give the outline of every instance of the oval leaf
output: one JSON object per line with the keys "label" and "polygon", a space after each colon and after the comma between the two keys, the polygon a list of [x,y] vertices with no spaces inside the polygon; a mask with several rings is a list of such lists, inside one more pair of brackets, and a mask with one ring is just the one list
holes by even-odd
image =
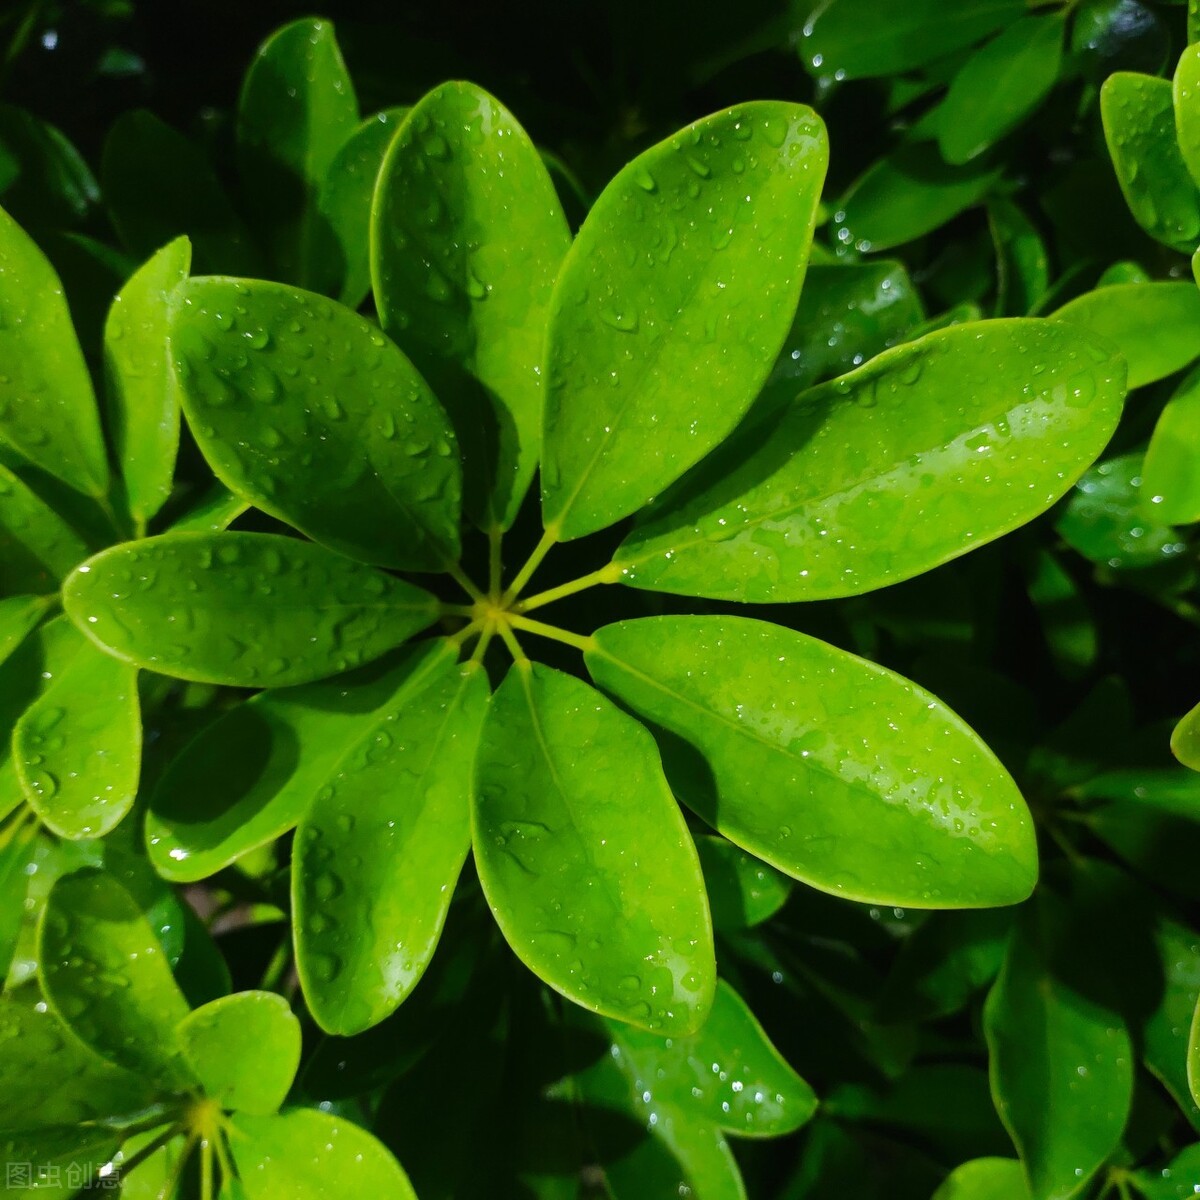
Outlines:
{"label": "oval leaf", "polygon": [[669,775],[681,799],[725,836],[796,879],[846,898],[881,904],[942,908],[979,907],[1015,903],[1027,897],[1038,875],[1033,823],[1015,784],[981,740],[956,715],[929,693],[885,669],[802,634],[763,622],[733,617],[661,617],[622,622],[599,629],[586,663],[596,681],[656,726],[685,741],[664,745]]}
{"label": "oval leaf", "polygon": [[439,570],[458,559],[461,478],[455,437],[447,416],[411,363],[375,326],[332,300],[277,283],[201,277],[184,284],[172,330],[172,349],[179,371],[183,406],[196,440],[220,481],[249,502],[339,552],[370,563],[413,570]]}
{"label": "oval leaf", "polygon": [[218,1101],[223,1108],[258,1115],[276,1112],[288,1093],[300,1062],[301,1026],[283,997],[266,991],[245,991],[217,999],[187,1014],[176,1030],[183,1054],[207,1097]]}
{"label": "oval leaf", "polygon": [[1171,750],[1178,760],[1193,770],[1200,771],[1200,704],[1185,715],[1174,729],[1171,740]]}
{"label": "oval leaf", "polygon": [[61,838],[99,838],[111,832],[131,808],[138,788],[141,767],[142,731],[136,668],[109,655],[80,637],[80,645],[70,662],[17,721],[12,737],[13,762],[29,803],[43,823]]}
{"label": "oval leaf", "polygon": [[[705,118],[640,155],[616,176],[592,208],[566,258],[554,292],[548,337],[542,508],[547,527],[566,540],[599,530],[637,510],[725,438],[757,394],[786,335],[800,294],[827,157],[825,127],[805,106],[765,102],[738,106]],[[681,218],[680,211],[705,214],[699,218]]]}
{"label": "oval leaf", "polygon": [[[1181,53],[1173,76],[1172,89],[1176,137],[1179,152],[1194,184],[1200,189],[1200,46],[1192,44]],[[1162,170],[1161,164],[1147,164],[1153,169]],[[1196,205],[1200,210],[1200,196],[1196,196]],[[1192,247],[1184,246],[1185,251]]]}
{"label": "oval leaf", "polygon": [[1097,341],[1049,321],[1024,319],[983,322],[942,330],[886,352],[859,370],[770,409],[660,502],[615,554],[625,583],[654,590],[758,602],[809,600],[858,594],[917,575],[1008,532],[1037,516],[1062,496],[1103,448],[1117,423],[1124,391],[1123,364]]}
{"label": "oval leaf", "polygon": [[372,267],[376,302],[385,329],[407,350],[441,396],[453,398],[453,415],[474,466],[468,509],[480,524],[506,529],[511,524],[532,479],[540,449],[542,414],[542,353],[552,288],[571,239],[552,181],[535,147],[512,114],[488,93],[468,83],[453,82],[432,90],[414,107],[388,150],[372,211]]}
{"label": "oval leaf", "polygon": [[114,547],[90,559],[70,576],[63,588],[63,607],[76,625],[105,650],[135,665],[183,679],[248,687],[281,686],[311,681],[370,661],[429,625],[437,615],[437,601],[425,591],[308,543],[276,535],[244,533],[170,534]]}
{"label": "oval leaf", "polygon": [[0,442],[6,443],[30,461],[82,493],[97,497],[105,495],[110,479],[94,391],[75,332],[59,278],[41,251],[7,213],[0,209],[0,358],[6,369],[0,380]]}
{"label": "oval leaf", "polygon": [[722,837],[707,835],[696,838],[696,845],[702,868],[714,925],[717,930],[730,930],[750,928],[767,920],[784,905],[792,888],[790,879]]}
{"label": "oval leaf", "polygon": [[90,869],[60,879],[51,891],[39,927],[39,974],[46,999],[70,1030],[86,1045],[107,1060],[177,1090],[192,1085],[192,1074],[180,1057],[176,1027],[188,1012],[188,1004],[175,982],[155,933],[133,899],[112,876]]}
{"label": "oval leaf", "polygon": [[1159,416],[1144,460],[1141,491],[1142,503],[1148,517],[1157,523],[1188,524],[1200,521],[1200,372],[1193,372],[1179,386]]}
{"label": "oval leaf", "polygon": [[647,731],[585,683],[541,665],[514,666],[491,702],[477,758],[473,824],[476,863],[485,895],[507,940],[524,963],[557,991],[590,1010],[671,1036],[696,1030],[710,1010],[715,979],[711,926],[696,850],[666,782],[654,743]]}
{"label": "oval leaf", "polygon": [[297,1109],[275,1116],[234,1115],[230,1120],[229,1143],[238,1170],[244,1200],[341,1200],[348,1195],[385,1197],[389,1200],[417,1200],[414,1191],[399,1164],[376,1138],[347,1120],[310,1109]]}
{"label": "oval leaf", "polygon": [[179,439],[179,404],[177,383],[170,359],[168,337],[173,294],[187,276],[191,260],[191,244],[182,236],[161,249],[133,275],[114,299],[105,324],[104,349],[112,434],[124,481],[128,510],[143,525],[162,505],[170,494]]}
{"label": "oval leaf", "polygon": [[324,1031],[349,1037],[376,1024],[396,1009],[421,978],[437,946],[460,870],[470,847],[470,798],[475,751],[488,700],[487,679],[477,664],[457,666],[450,651],[414,687],[402,689],[333,768],[298,830],[292,876],[297,966],[310,1012]]}
{"label": "oval leaf", "polygon": [[1004,1158],[982,1158],[966,1162],[954,1169],[934,1194],[933,1200],[1029,1200],[1029,1192],[1019,1160]]}
{"label": "oval leaf", "polygon": [[167,767],[151,799],[145,827],[149,855],[156,871],[169,881],[190,882],[209,877],[244,854],[270,842],[294,827],[335,773],[340,760],[382,722],[401,696],[412,694],[430,671],[443,661],[447,651],[445,642],[431,641],[415,645],[396,663],[377,663],[347,675],[301,687],[266,691],[220,715],[197,735]]}

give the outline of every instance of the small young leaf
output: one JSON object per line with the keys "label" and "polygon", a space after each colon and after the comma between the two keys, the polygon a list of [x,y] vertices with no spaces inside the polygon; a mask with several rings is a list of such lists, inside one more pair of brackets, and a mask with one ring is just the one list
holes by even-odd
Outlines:
{"label": "small young leaf", "polygon": [[462,865],[470,848],[470,799],[475,751],[488,701],[487,679],[477,665],[459,667],[447,652],[416,688],[403,688],[339,761],[298,828],[292,876],[297,966],[310,1012],[324,1031],[347,1036],[361,1032],[389,1016],[419,982],[436,948]]}
{"label": "small young leaf", "polygon": [[319,206],[320,193],[337,152],[353,133],[359,119],[357,99],[329,21],[306,17],[279,28],[260,47],[245,76],[236,114],[238,163],[248,209],[284,281],[324,294],[339,294],[345,279],[347,266],[335,236]]}
{"label": "small young leaf", "polygon": [[614,560],[623,569],[622,581],[638,588],[754,602],[809,600],[857,594],[922,573],[1030,521],[1059,499],[1104,447],[1117,423],[1125,391],[1123,363],[1096,339],[1056,322],[1026,319],[983,322],[942,330],[886,352],[866,366],[754,418],[718,453],[659,501],[619,547]]}
{"label": "small young leaf", "polygon": [[301,1027],[284,997],[265,991],[244,991],[215,1000],[185,1015],[176,1030],[183,1055],[207,1097],[219,1101],[223,1108],[264,1116],[276,1112],[286,1097],[300,1063]]}
{"label": "small young leaf", "polygon": [[717,930],[749,929],[767,920],[784,905],[792,888],[791,880],[725,838],[706,834],[695,841],[703,873],[714,925]]}
{"label": "small young leaf", "polygon": [[992,1157],[976,1159],[963,1163],[952,1171],[935,1193],[932,1200],[1032,1200],[1019,1160]]}
{"label": "small young leaf", "polygon": [[245,533],[164,535],[114,547],[88,560],[69,577],[63,588],[64,609],[76,625],[106,651],[143,668],[185,679],[249,687],[279,687],[316,680],[372,660],[429,625],[437,615],[437,602],[430,594],[396,578],[359,565],[312,544],[279,535]]}
{"label": "small young leaf", "polygon": [[1179,761],[1193,770],[1200,771],[1200,705],[1196,706],[1176,725],[1171,738],[1171,750]]}
{"label": "small young leaf", "polygon": [[204,277],[182,285],[170,343],[178,367],[183,407],[196,440],[220,481],[255,506],[291,524],[333,550],[370,563],[413,570],[439,570],[458,557],[461,478],[454,432],[444,411],[407,358],[375,326],[332,300],[282,284]]}
{"label": "small young leaf", "polygon": [[78,491],[99,498],[108,490],[109,473],[94,392],[58,277],[45,256],[8,214],[0,210],[0,356],[6,371],[0,378],[0,439],[30,461]]}
{"label": "small young leaf", "polygon": [[369,245],[372,203],[380,168],[387,150],[409,109],[404,106],[382,110],[363,121],[342,146],[332,162],[319,195],[319,209],[338,243],[346,267],[339,300],[349,308],[358,309],[371,290]]}
{"label": "small young leaf", "polygon": [[1108,148],[1121,190],[1138,224],[1152,237],[1172,247],[1191,252],[1200,236],[1200,195],[1181,154],[1176,132],[1171,81],[1122,70],[1108,76],[1101,90],[1101,112]]}
{"label": "small young leaf", "polygon": [[210,490],[194,506],[170,525],[170,531],[175,533],[194,532],[215,533],[224,531],[252,506],[240,497],[235,495],[219,483],[214,483]]}
{"label": "small young leaf", "polygon": [[1155,523],[1188,524],[1200,521],[1200,371],[1193,371],[1178,387],[1159,416],[1145,458],[1142,473],[1141,502],[1144,514]]}
{"label": "small young leaf", "polygon": [[177,1090],[193,1083],[191,1071],[181,1059],[176,1027],[188,1012],[187,1003],[176,984],[156,936],[137,904],[112,876],[96,871],[84,871],[59,879],[50,894],[39,927],[39,972],[45,998],[76,1037],[106,1060]]}
{"label": "small young leaf", "polygon": [[910,71],[962,49],[1021,18],[1026,8],[1022,0],[965,0],[948,8],[941,0],[909,0],[899,9],[880,10],[875,0],[824,0],[809,16],[803,28],[802,56],[814,75],[833,76],[840,80],[892,75]]}
{"label": "small young leaf", "polygon": [[710,1010],[715,979],[711,926],[696,849],[665,780],[654,741],[640,725],[583,682],[542,665],[515,665],[491,701],[477,759],[473,822],[475,860],[485,895],[507,940],[526,965],[559,992],[588,1009],[671,1036],[695,1032]]}
{"label": "small young leaf", "polygon": [[186,235],[194,248],[196,265],[203,271],[255,274],[261,271],[260,255],[203,152],[192,142],[146,110],[136,110],[121,115],[112,126],[105,143],[101,166],[102,194],[113,223],[125,247],[142,262],[175,238]]}
{"label": "small young leaf", "polygon": [[173,293],[187,276],[191,259],[191,245],[184,236],[162,248],[134,274],[114,299],[105,325],[104,346],[112,435],[124,482],[129,512],[142,524],[157,512],[170,494],[178,445],[180,417],[177,385],[169,354],[169,323]]}
{"label": "small young leaf", "polygon": [[952,908],[1013,904],[1028,896],[1038,873],[1032,820],[1011,778],[973,731],[928,692],[880,667],[797,632],[737,617],[652,617],[603,627],[586,659],[594,678],[630,707],[687,744],[666,743],[667,767],[680,799],[730,839],[796,879],[849,899],[902,906]]}
{"label": "small young leaf", "polygon": [[243,1200],[333,1200],[347,1196],[377,1197],[389,1200],[417,1200],[414,1191],[399,1164],[375,1137],[348,1121],[325,1112],[308,1109],[294,1109],[280,1115],[262,1116],[240,1113],[231,1117],[229,1145],[239,1172]]}
{"label": "small young leaf", "polygon": [[88,555],[88,548],[78,534],[18,476],[0,464],[0,594],[56,592],[61,580]]}
{"label": "small young leaf", "polygon": [[755,397],[788,331],[800,293],[828,154],[822,120],[805,106],[765,102],[738,106],[708,117],[641,154],[615,177],[592,208],[567,256],[555,288],[548,336],[541,507],[546,525],[568,541],[603,528],[637,510],[726,437]]}
{"label": "small young leaf", "polygon": [[1016,204],[1007,199],[997,199],[988,204],[988,219],[997,257],[997,288],[996,315],[1024,316],[1031,313],[1050,287],[1050,270],[1047,250],[1035,226]]}
{"label": "small young leaf", "polygon": [[99,838],[109,833],[129,811],[136,796],[141,768],[142,728],[137,682],[137,668],[110,656],[79,635],[80,647],[66,667],[17,721],[12,737],[13,760],[27,800],[43,823],[54,833],[63,838]]}
{"label": "small young leaf", "polygon": [[167,767],[151,798],[146,827],[148,853],[157,873],[174,882],[190,882],[211,876],[241,856],[276,839],[294,827],[335,773],[340,760],[382,723],[387,712],[394,710],[400,697],[412,695],[448,654],[445,641],[426,641],[403,653],[399,660],[376,663],[339,678],[295,688],[270,690],[228,710],[203,729]]}
{"label": "small young leaf", "polygon": [[440,396],[446,396],[468,452],[469,512],[480,525],[508,529],[528,489],[539,456],[542,418],[542,355],[552,288],[572,239],[552,184],[536,148],[511,113],[483,89],[457,81],[434,89],[417,103],[388,149],[372,211],[372,268],[376,303],[385,329],[408,351]]}
{"label": "small young leaf", "polygon": [[1040,105],[1057,80],[1062,60],[1066,13],[1057,12],[1046,15],[1028,16],[1007,24],[994,38],[973,53],[956,75],[937,113],[939,147],[948,164],[961,164],[973,159],[1009,133]]}

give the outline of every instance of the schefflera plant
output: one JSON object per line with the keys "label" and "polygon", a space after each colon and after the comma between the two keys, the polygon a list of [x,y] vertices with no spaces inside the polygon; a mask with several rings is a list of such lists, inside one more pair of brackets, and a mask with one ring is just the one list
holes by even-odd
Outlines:
{"label": "schefflera plant", "polygon": [[[716,984],[711,921],[695,845],[677,800],[731,841],[799,881],[854,900],[942,908],[1014,904],[1029,894],[1038,871],[1031,818],[1011,779],[981,740],[937,698],[893,673],[784,626],[733,615],[651,616],[579,632],[544,622],[541,609],[588,588],[614,585],[723,601],[786,602],[853,595],[910,577],[1009,531],[1054,504],[1106,444],[1121,410],[1125,366],[1106,344],[1070,324],[1029,318],[940,330],[801,395],[765,385],[797,309],[826,162],[825,130],[811,109],[789,103],[746,103],[706,118],[643,153],[611,180],[572,241],[540,158],[512,115],[479,88],[449,83],[426,95],[405,118],[384,158],[373,199],[370,260],[379,326],[333,301],[289,286],[245,279],[191,278],[175,293],[171,340],[187,422],[216,475],[233,493],[312,540],[267,533],[168,533],[104,551],[80,567],[64,586],[65,610],[90,639],[120,659],[185,679],[263,690],[213,721],[167,770],[151,801],[146,828],[150,858],[169,880],[198,881],[298,825],[292,861],[295,949],[304,996],[322,1029],[351,1035],[384,1019],[415,986],[432,954],[469,849],[496,920],[515,953],[550,986],[591,1012],[668,1038],[694,1034],[712,1010]],[[599,534],[635,517],[614,555],[580,578],[536,592],[530,580],[556,545]],[[507,535],[539,467],[543,534],[520,567],[506,573]],[[528,638],[550,638],[581,651],[593,683],[526,657]],[[459,561],[466,523],[487,538],[488,578],[476,584]],[[500,644],[513,663],[492,692],[484,655]],[[440,572],[464,595],[449,603],[423,585]],[[446,635],[411,640],[441,620]]]}

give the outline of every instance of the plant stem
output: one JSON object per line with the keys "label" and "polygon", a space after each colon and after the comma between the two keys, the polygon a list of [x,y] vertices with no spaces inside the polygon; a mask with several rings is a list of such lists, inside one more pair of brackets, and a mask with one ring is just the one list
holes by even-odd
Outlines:
{"label": "plant stem", "polygon": [[497,526],[493,526],[488,530],[489,552],[489,572],[488,599],[498,600],[502,590],[502,547],[503,531]]}
{"label": "plant stem", "polygon": [[200,1143],[201,1200],[213,1200],[213,1146],[211,1141],[205,1137]]}
{"label": "plant stem", "polygon": [[441,604],[439,607],[439,616],[467,617],[473,619],[475,618],[476,610],[474,605],[465,605]]}
{"label": "plant stem", "polygon": [[235,1173],[232,1165],[231,1154],[227,1149],[225,1143],[226,1136],[225,1129],[221,1128],[217,1132],[214,1139],[214,1146],[219,1167],[224,1181],[235,1179]]}
{"label": "plant stem", "polygon": [[478,642],[469,662],[477,664],[482,663],[486,651],[495,633],[495,623],[491,621],[486,621]]}
{"label": "plant stem", "polygon": [[553,524],[546,527],[542,537],[501,598],[501,604],[507,607],[514,601],[549,552],[558,541],[559,526]]}
{"label": "plant stem", "polygon": [[525,613],[601,584],[611,584],[619,581],[622,571],[616,564],[611,563],[586,575],[536,594],[512,606],[514,613]]}
{"label": "plant stem", "polygon": [[596,647],[594,638],[581,636],[555,626],[527,618],[515,613],[510,616],[511,623],[514,627],[548,639],[555,640],[585,652]]}
{"label": "plant stem", "polygon": [[447,563],[444,568],[445,571],[473,601],[482,601],[484,597],[482,593],[464,572],[458,563]]}
{"label": "plant stem", "polygon": [[176,1195],[186,1166],[199,1137],[198,1133],[192,1132],[188,1136],[179,1158],[167,1181],[159,1194],[160,1200],[165,1200]]}
{"label": "plant stem", "polygon": [[122,1174],[128,1173],[168,1143],[182,1131],[180,1125],[172,1124],[159,1135],[126,1160],[119,1164],[119,1169]]}
{"label": "plant stem", "polygon": [[529,668],[529,661],[522,649],[515,635],[507,622],[501,622],[498,626],[498,632],[508,648],[515,664],[519,667]]}
{"label": "plant stem", "polygon": [[449,637],[449,643],[455,647],[461,647],[463,643],[479,633],[484,629],[486,622],[482,620],[475,620],[461,629],[456,633]]}

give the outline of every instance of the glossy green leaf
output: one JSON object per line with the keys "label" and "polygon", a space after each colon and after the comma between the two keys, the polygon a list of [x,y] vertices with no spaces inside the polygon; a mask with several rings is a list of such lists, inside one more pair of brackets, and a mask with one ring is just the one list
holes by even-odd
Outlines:
{"label": "glossy green leaf", "polygon": [[1200,1063],[1200,1047],[1191,1047],[1189,1034],[1200,995],[1200,934],[1163,916],[1157,920],[1154,932],[1157,952],[1162,974],[1162,995],[1142,1028],[1142,1054],[1146,1067],[1164,1086],[1192,1123],[1193,1128],[1200,1129],[1200,1109],[1191,1088],[1191,1079]]}
{"label": "glossy green leaf", "polygon": [[[5,1188],[19,1193],[34,1192],[40,1200],[71,1200],[79,1191],[79,1184],[99,1178],[98,1169],[109,1161],[119,1142],[116,1131],[103,1127],[61,1126],[16,1133],[0,1133],[0,1167],[6,1180]],[[28,1170],[31,1187],[22,1186],[22,1177]]]}
{"label": "glossy green leaf", "polygon": [[1017,903],[1029,894],[1038,873],[1032,820],[1011,778],[973,731],[934,696],[897,675],[810,637],[766,623],[733,617],[662,617],[623,622],[600,629],[586,659],[595,680],[648,720],[684,742],[665,744],[671,779],[681,799],[724,835],[794,878],[847,899],[919,907],[958,908]]}
{"label": "glossy green leaf", "polygon": [[1056,529],[1068,545],[1092,561],[1117,570],[1134,570],[1176,563],[1187,547],[1174,529],[1145,515],[1148,504],[1143,500],[1142,455],[1127,454],[1098,463],[1081,477],[1056,523]]}
{"label": "glossy green leaf", "polygon": [[111,656],[80,637],[80,647],[66,667],[16,722],[12,740],[13,762],[28,801],[42,822],[57,835],[68,838],[102,837],[111,831],[131,808],[137,792],[141,766],[142,732],[136,668]]}
{"label": "glossy green leaf", "polygon": [[130,252],[143,261],[174,239],[186,234],[194,248],[196,264],[201,270],[252,273],[261,269],[260,257],[247,230],[202,151],[187,138],[146,110],[134,110],[119,117],[110,129],[103,151],[101,177],[104,201],[121,240]]}
{"label": "glossy green leaf", "polygon": [[101,496],[107,491],[109,476],[95,396],[57,274],[37,246],[6,213],[0,210],[0,361],[5,362],[5,373],[0,379],[0,441],[73,488],[88,495]]}
{"label": "glossy green leaf", "polygon": [[1200,771],[1200,704],[1183,717],[1175,728],[1171,738],[1171,750],[1178,760],[1193,770]]}
{"label": "glossy green leaf", "polygon": [[230,1121],[229,1145],[238,1169],[244,1200],[340,1200],[348,1195],[403,1200],[417,1200],[403,1169],[377,1139],[358,1126],[339,1117],[311,1109],[295,1109],[274,1117],[237,1113]]}
{"label": "glossy green leaf", "polygon": [[956,75],[938,111],[938,145],[946,162],[959,165],[977,157],[1018,126],[1040,105],[1057,80],[1062,60],[1066,14],[1061,11],[1044,15],[1030,16],[1009,22],[995,37],[973,53]]}
{"label": "glossy green leaf", "polygon": [[22,931],[29,888],[30,867],[36,871],[36,836],[39,830],[35,821],[24,820],[19,813],[8,824],[0,826],[0,982],[4,981],[8,976]]}
{"label": "glossy green leaf", "polygon": [[542,358],[552,290],[571,237],[552,182],[536,149],[513,115],[482,88],[458,82],[443,84],[420,99],[389,147],[372,210],[372,270],[376,303],[385,329],[403,346],[450,407],[468,454],[468,510],[482,525],[507,529],[511,524],[532,479],[540,451],[542,416]]}
{"label": "glossy green leaf", "polygon": [[1029,1200],[1029,1191],[1019,1161],[1005,1158],[980,1158],[963,1163],[952,1171],[934,1195],[933,1200]]}
{"label": "glossy green leaf", "polygon": [[0,665],[13,653],[40,621],[53,601],[50,597],[34,596],[15,596],[0,600]]}
{"label": "glossy green leaf", "polygon": [[[1020,1153],[1032,1200],[1061,1200],[1076,1195],[1119,1144],[1129,1110],[1133,1080],[1133,1049],[1123,1021],[1110,1007],[1084,992],[1061,960],[1086,951],[1071,946],[1069,928],[1058,901],[1048,895],[1027,912],[984,1009],[984,1026],[989,1048],[992,1088],[998,1111]],[[1070,1113],[1069,1121],[1047,1119],[1055,1113]]]}
{"label": "glossy green leaf", "polygon": [[474,851],[480,882],[503,933],[519,957],[553,988],[590,1010],[672,1036],[696,1031],[710,1010],[715,982],[711,925],[696,850],[663,775],[658,753],[649,732],[582,681],[537,664],[514,666],[491,701],[477,759],[473,817]]}
{"label": "glossy green leaf", "polygon": [[1200,234],[1200,195],[1182,156],[1176,137],[1172,82],[1132,72],[1117,72],[1107,77],[1101,90],[1101,113],[1108,146],[1120,188],[1137,222],[1150,236],[1175,248],[1192,251]]}
{"label": "glossy green leaf", "polygon": [[361,1032],[390,1015],[418,983],[436,948],[462,866],[470,847],[470,800],[475,751],[489,696],[486,677],[477,664],[458,666],[447,643],[447,651],[411,687],[400,690],[338,762],[298,828],[292,878],[297,966],[311,1014],[325,1031],[346,1036]]}
{"label": "glossy green leaf", "polygon": [[790,396],[814,384],[853,369],[899,341],[924,318],[920,298],[905,268],[897,262],[880,262],[809,266],[794,321],[763,392]]}
{"label": "glossy green leaf", "polygon": [[814,74],[834,76],[838,80],[890,75],[910,71],[968,46],[1021,17],[1026,9],[1022,0],[962,0],[949,8],[940,0],[909,0],[901,7],[882,13],[875,0],[822,0],[808,18],[803,28],[802,56]]}
{"label": "glossy green leaf", "polygon": [[827,157],[824,125],[805,106],[767,102],[736,106],[700,121],[638,156],[613,179],[591,210],[563,264],[552,303],[547,349],[542,507],[545,524],[565,540],[594,532],[634,512],[725,438],[754,399],[784,341],[800,294]]}
{"label": "glossy green leaf", "polygon": [[1148,518],[1157,524],[1189,524],[1200,521],[1200,372],[1193,371],[1179,386],[1159,416],[1143,463],[1141,497],[1143,510]]}
{"label": "glossy green leaf", "polygon": [[17,475],[0,464],[0,594],[57,592],[59,582],[87,556],[88,548],[79,535]]}
{"label": "glossy green leaf", "polygon": [[722,837],[706,835],[696,838],[696,846],[702,868],[714,926],[718,930],[751,928],[767,920],[781,908],[788,898],[792,886],[789,878]]}
{"label": "glossy green leaf", "polygon": [[997,291],[996,314],[1020,316],[1031,314],[1050,286],[1050,269],[1047,249],[1034,225],[1015,203],[1007,199],[997,199],[988,204],[988,218],[997,258]]}
{"label": "glossy green leaf", "polygon": [[251,507],[248,502],[230,492],[222,484],[216,483],[193,507],[171,524],[170,531],[175,533],[192,532],[217,533],[225,530]]}
{"label": "glossy green leaf", "polygon": [[188,1013],[187,1003],[175,982],[155,933],[133,899],[110,875],[97,871],[83,871],[60,879],[51,891],[39,928],[39,976],[47,1001],[76,1037],[105,1059],[175,1089],[190,1086],[193,1074],[180,1057],[176,1026]]}
{"label": "glossy green leaf", "polygon": [[368,662],[428,626],[436,617],[437,602],[426,592],[396,578],[359,565],[312,544],[276,535],[245,533],[165,535],[111,548],[87,561],[68,578],[63,591],[64,608],[75,624],[102,648],[135,665],[180,678],[239,686],[285,686],[309,681]]}
{"label": "glossy green leaf", "polygon": [[239,169],[247,208],[284,281],[326,294],[339,294],[343,285],[347,266],[335,235],[320,207],[320,193],[336,154],[353,133],[359,119],[358,105],[330,21],[305,17],[277,29],[259,49],[246,74],[238,103],[236,132]]}
{"label": "glossy green leaf", "polygon": [[223,1108],[258,1115],[274,1114],[287,1096],[300,1061],[301,1027],[284,997],[266,991],[243,991],[215,1000],[189,1013],[178,1025],[177,1034],[182,1053],[207,1097],[219,1101]]}
{"label": "glossy green leaf", "polygon": [[931,143],[913,143],[874,163],[860,176],[843,197],[833,215],[838,244],[863,252],[888,250],[934,231],[966,210],[982,202],[999,178],[1001,169],[979,161],[956,167],[945,163]]}
{"label": "glossy green leaf", "polygon": [[[180,1177],[184,1169],[180,1164],[182,1159],[191,1157],[194,1147],[188,1145],[186,1135],[181,1133],[143,1157],[143,1153],[167,1131],[168,1127],[164,1125],[127,1138],[113,1159],[115,1176],[119,1170],[121,1200],[160,1200],[171,1195],[171,1187]],[[138,1161],[135,1168],[130,1169],[126,1166],[136,1154]],[[227,1200],[222,1193],[221,1200]]]}
{"label": "glossy green leaf", "polygon": [[461,477],[454,434],[444,410],[409,361],[374,325],[333,301],[281,284],[220,278],[199,278],[182,285],[171,337],[185,413],[196,440],[219,479],[237,495],[336,551],[370,563],[414,570],[439,570],[458,559]]}
{"label": "glossy green leaf", "polygon": [[399,659],[373,664],[351,674],[301,687],[268,691],[220,715],[187,744],[165,771],[152,796],[146,824],[148,851],[155,868],[163,877],[181,883],[207,878],[248,852],[266,845],[295,826],[336,772],[339,761],[383,722],[399,697],[416,692],[427,673],[444,661],[447,645],[439,640],[419,643]]}
{"label": "glossy green leaf", "polygon": [[752,419],[725,447],[652,507],[614,555],[624,582],[640,588],[754,602],[806,600],[852,595],[915,576],[1028,522],[1058,500],[1101,451],[1116,425],[1124,395],[1124,365],[1101,344],[1056,322],[1029,320],[980,322],[936,332],[884,353],[865,366]]}
{"label": "glossy green leaf", "polygon": [[[1172,82],[1172,95],[1176,136],[1179,152],[1194,184],[1200,189],[1200,49],[1192,44],[1183,51],[1177,63]],[[1200,212],[1200,194],[1194,202]],[[1200,218],[1197,231],[1200,235]]]}
{"label": "glossy green leaf", "polygon": [[1189,1025],[1185,1073],[1191,1098],[1196,1105],[1200,1105],[1200,1002],[1198,1002]]}
{"label": "glossy green leaf", "polygon": [[372,201],[380,168],[387,150],[409,109],[404,106],[381,111],[364,120],[342,146],[332,161],[319,195],[319,209],[338,242],[344,264],[344,276],[339,300],[348,307],[357,309],[368,295],[371,286],[369,245]]}
{"label": "glossy green leaf", "polygon": [[169,323],[174,292],[187,276],[191,260],[191,245],[184,236],[163,247],[135,273],[114,300],[105,325],[104,346],[111,428],[130,513],[142,524],[156,513],[170,494],[179,439],[179,405],[176,380],[169,353]]}

